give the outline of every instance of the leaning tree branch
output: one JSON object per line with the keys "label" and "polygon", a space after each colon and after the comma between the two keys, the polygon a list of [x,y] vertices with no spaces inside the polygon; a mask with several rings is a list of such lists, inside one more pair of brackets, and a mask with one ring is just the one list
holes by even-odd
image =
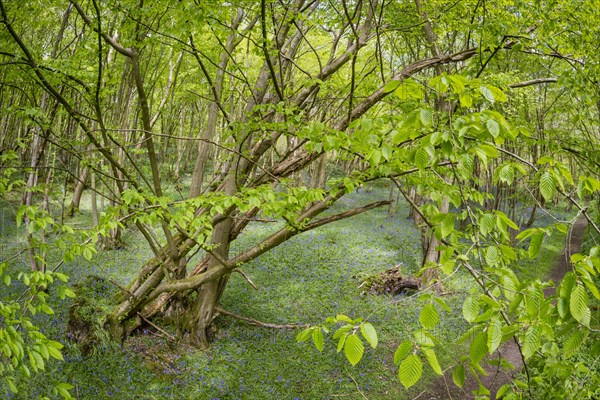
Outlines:
{"label": "leaning tree branch", "polygon": [[508,85],[509,88],[518,88],[530,86],[535,85],[550,83],[555,83],[558,81],[557,78],[538,78],[540,79],[535,79],[516,83]]}

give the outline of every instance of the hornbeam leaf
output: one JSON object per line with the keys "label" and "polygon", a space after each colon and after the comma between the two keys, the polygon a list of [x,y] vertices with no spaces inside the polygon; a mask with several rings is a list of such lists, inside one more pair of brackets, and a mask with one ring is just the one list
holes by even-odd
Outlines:
{"label": "hornbeam leaf", "polygon": [[584,335],[582,331],[578,329],[574,329],[574,333],[565,341],[563,348],[563,352],[565,357],[569,357],[575,354],[582,344],[584,339]]}
{"label": "hornbeam leaf", "polygon": [[404,359],[410,352],[413,348],[413,344],[410,340],[406,340],[400,344],[395,352],[394,357],[394,364],[398,365],[402,359]]}
{"label": "hornbeam leaf", "polygon": [[582,331],[578,329],[574,329],[575,332],[565,342],[563,346],[563,352],[567,358],[576,353],[579,348],[583,343],[585,337]]}
{"label": "hornbeam leaf", "polygon": [[400,381],[407,390],[409,388],[419,381],[422,375],[422,360],[418,356],[413,354],[405,358],[400,365],[398,374]]}
{"label": "hornbeam leaf", "polygon": [[432,304],[427,304],[421,311],[419,316],[419,320],[422,326],[426,329],[432,329],[438,324],[439,320],[439,316],[435,306],[431,305]]}
{"label": "hornbeam leaf", "polygon": [[465,377],[465,370],[463,365],[458,365],[453,369],[452,374],[452,378],[456,386],[460,388],[464,387]]}
{"label": "hornbeam leaf", "polygon": [[491,90],[486,86],[482,86],[480,89],[481,94],[491,103],[493,104],[495,100],[494,96]]}
{"label": "hornbeam leaf", "polygon": [[525,335],[522,350],[523,348],[523,355],[526,359],[532,356],[535,352],[540,347],[541,339],[541,329],[537,326],[534,325],[529,328]]}
{"label": "hornbeam leaf", "polygon": [[588,297],[584,287],[580,284],[577,284],[571,292],[569,308],[571,312],[571,314],[578,322],[582,323],[586,314],[586,311],[589,312],[588,305]]}
{"label": "hornbeam leaf", "polygon": [[485,356],[488,353],[487,340],[486,334],[482,332],[475,337],[472,342],[470,348],[470,356],[471,360],[474,364],[478,364]]}
{"label": "hornbeam leaf", "polygon": [[390,93],[394,91],[400,84],[400,81],[398,80],[390,80],[384,87],[384,93]]}
{"label": "hornbeam leaf", "polygon": [[555,180],[550,171],[546,171],[541,175],[539,184],[540,192],[546,201],[551,201],[554,195],[556,188],[556,184]]}
{"label": "hornbeam leaf", "polygon": [[462,308],[464,318],[468,322],[473,322],[479,314],[479,301],[472,296],[468,296],[465,300],[463,304],[463,310]]}
{"label": "hornbeam leaf", "polygon": [[360,330],[362,335],[365,339],[371,346],[372,348],[376,348],[378,344],[378,338],[377,333],[375,329],[371,323],[366,322],[360,325]]}
{"label": "hornbeam leaf", "polygon": [[487,334],[487,343],[488,349],[490,354],[496,350],[500,344],[502,339],[502,325],[500,321],[495,317],[490,323],[488,327]]}
{"label": "hornbeam leaf", "polygon": [[362,342],[360,338],[356,334],[352,334],[347,337],[345,341],[344,347],[344,351],[347,358],[351,365],[354,366],[362,359],[364,352],[364,347]]}
{"label": "hornbeam leaf", "polygon": [[321,352],[323,351],[324,347],[324,339],[323,334],[321,328],[317,328],[313,330],[312,334],[312,338],[316,348]]}
{"label": "hornbeam leaf", "polygon": [[528,252],[529,257],[531,258],[535,258],[539,255],[544,237],[544,233],[541,231],[539,231],[533,235],[530,242]]}
{"label": "hornbeam leaf", "polygon": [[441,376],[443,373],[441,368],[438,362],[437,358],[433,349],[425,347],[421,349],[422,352],[432,369],[435,373]]}
{"label": "hornbeam leaf", "polygon": [[495,138],[499,136],[500,132],[500,128],[498,123],[494,120],[490,119],[486,121],[486,126],[490,134]]}

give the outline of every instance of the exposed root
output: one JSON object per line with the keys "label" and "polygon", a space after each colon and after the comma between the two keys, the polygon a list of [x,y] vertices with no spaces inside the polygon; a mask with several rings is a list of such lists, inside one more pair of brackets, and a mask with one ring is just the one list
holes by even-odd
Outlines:
{"label": "exposed root", "polygon": [[365,295],[366,293],[385,294],[397,295],[408,290],[420,290],[420,283],[418,279],[411,277],[407,277],[403,276],[400,270],[401,265],[396,265],[396,266],[380,273],[369,276],[359,285],[359,288],[363,290],[361,294]]}

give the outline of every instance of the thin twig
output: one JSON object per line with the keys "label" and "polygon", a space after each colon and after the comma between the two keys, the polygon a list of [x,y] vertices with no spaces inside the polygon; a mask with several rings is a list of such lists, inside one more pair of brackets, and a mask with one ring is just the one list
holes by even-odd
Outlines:
{"label": "thin twig", "polygon": [[227,311],[220,307],[216,305],[215,309],[219,314],[225,315],[244,321],[250,324],[250,325],[268,328],[283,329],[290,329],[305,328],[311,326],[308,324],[278,324],[266,323],[252,318],[246,317]]}
{"label": "thin twig", "polygon": [[232,272],[236,272],[240,274],[255,290],[259,290],[259,289],[254,283],[241,269],[237,268],[232,271]]}
{"label": "thin twig", "polygon": [[174,342],[176,342],[176,340],[175,336],[172,335],[167,332],[155,324],[153,323],[138,312],[137,314],[140,318],[163,334],[170,340]]}

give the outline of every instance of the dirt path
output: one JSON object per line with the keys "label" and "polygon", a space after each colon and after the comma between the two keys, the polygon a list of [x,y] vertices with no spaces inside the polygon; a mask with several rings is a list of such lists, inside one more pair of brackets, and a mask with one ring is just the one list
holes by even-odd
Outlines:
{"label": "dirt path", "polygon": [[[467,377],[464,387],[461,389],[454,385],[450,371],[443,376],[432,383],[433,387],[426,393],[419,397],[419,399],[433,400],[452,399],[473,399],[474,395],[470,393],[478,388],[478,384],[472,376],[467,372]],[[570,260],[570,255],[580,251],[587,224],[585,217],[581,216],[575,223],[570,233],[569,243],[551,271],[549,278],[557,284],[561,281],[565,274],[571,269]],[[482,382],[486,388],[490,389],[491,399],[495,399],[495,394],[500,387],[511,380],[515,372],[509,373],[503,371],[494,366],[485,363],[484,368],[489,375],[482,378]],[[505,358],[515,367],[515,371],[520,371],[523,366],[523,364],[517,344],[511,340],[502,345],[489,359],[497,359],[501,357]],[[546,296],[553,295],[557,288],[554,286],[544,290]]]}

